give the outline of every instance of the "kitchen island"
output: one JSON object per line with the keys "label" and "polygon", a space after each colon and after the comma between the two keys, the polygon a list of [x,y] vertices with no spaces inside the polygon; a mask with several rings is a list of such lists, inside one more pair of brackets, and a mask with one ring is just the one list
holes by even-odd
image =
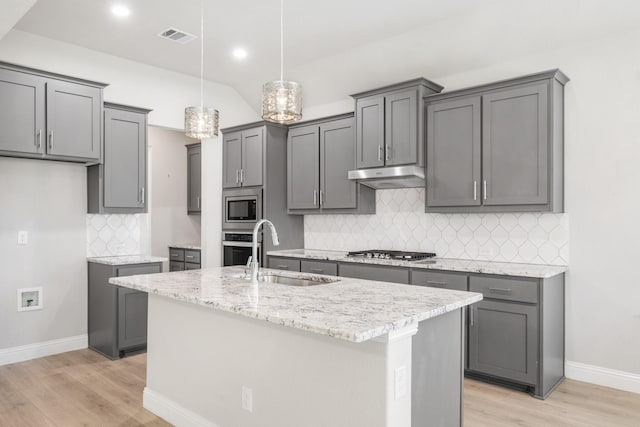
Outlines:
{"label": "kitchen island", "polygon": [[293,286],[267,282],[253,283],[243,278],[244,269],[239,266],[190,271],[114,278],[109,283],[149,293],[147,383],[144,394],[144,407],[176,425],[244,426],[398,426],[461,425],[464,307],[483,299],[480,294],[339,277],[261,270],[262,274],[275,274],[291,278],[303,276],[324,283],[314,286]]}

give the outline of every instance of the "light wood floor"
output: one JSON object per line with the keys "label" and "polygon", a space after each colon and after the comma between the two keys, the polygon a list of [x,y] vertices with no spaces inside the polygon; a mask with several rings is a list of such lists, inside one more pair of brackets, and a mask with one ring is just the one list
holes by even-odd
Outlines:
{"label": "light wood floor", "polygon": [[[165,422],[142,408],[142,393],[145,383],[146,354],[131,356],[118,361],[111,361],[90,350],[82,350],[0,367],[0,427],[79,426],[169,426]],[[575,381],[567,380],[545,401],[534,399],[527,394],[471,380],[465,380],[465,427],[540,426],[574,426],[587,427],[640,426],[640,395],[625,392]]]}

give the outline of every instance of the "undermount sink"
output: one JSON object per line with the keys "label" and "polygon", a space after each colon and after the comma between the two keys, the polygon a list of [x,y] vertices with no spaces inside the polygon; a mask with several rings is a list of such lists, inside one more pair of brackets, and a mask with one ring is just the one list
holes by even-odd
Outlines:
{"label": "undermount sink", "polygon": [[[271,283],[284,285],[291,286],[298,286],[303,287],[320,285],[338,282],[340,280],[338,279],[331,280],[333,279],[318,280],[313,277],[308,277],[306,278],[302,277],[300,278],[285,276],[277,274],[268,274],[264,275],[261,275],[257,278],[259,283]],[[247,280],[251,280],[249,278],[244,275],[240,277]]]}

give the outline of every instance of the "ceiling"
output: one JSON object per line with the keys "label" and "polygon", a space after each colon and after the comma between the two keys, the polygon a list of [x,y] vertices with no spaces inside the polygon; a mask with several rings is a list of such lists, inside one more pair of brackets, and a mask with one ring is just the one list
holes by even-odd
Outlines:
{"label": "ceiling", "polygon": [[[542,0],[523,2],[507,0],[288,0],[285,4],[285,77],[303,83],[306,106],[339,101],[351,93],[419,76],[433,79],[490,64],[510,55],[522,55],[635,27],[640,17],[640,5],[634,0]],[[183,45],[158,38],[157,34],[170,26],[199,36],[200,0],[118,0],[132,9],[131,17],[116,19],[109,10],[116,0],[39,0],[17,25],[17,29],[163,68],[195,76],[199,76],[199,39]],[[255,109],[260,110],[260,84],[279,77],[279,0],[205,0],[205,78],[233,86]],[[250,55],[243,61],[236,60],[230,53],[237,46],[243,46]]]}

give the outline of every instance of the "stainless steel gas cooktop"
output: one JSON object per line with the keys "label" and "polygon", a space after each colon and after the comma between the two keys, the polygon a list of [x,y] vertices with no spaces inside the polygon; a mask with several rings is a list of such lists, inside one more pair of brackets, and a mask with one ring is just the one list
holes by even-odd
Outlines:
{"label": "stainless steel gas cooktop", "polygon": [[347,256],[352,257],[359,257],[379,259],[399,260],[414,261],[423,260],[435,257],[436,253],[426,252],[395,251],[393,250],[365,250],[363,251],[358,251],[348,252]]}

